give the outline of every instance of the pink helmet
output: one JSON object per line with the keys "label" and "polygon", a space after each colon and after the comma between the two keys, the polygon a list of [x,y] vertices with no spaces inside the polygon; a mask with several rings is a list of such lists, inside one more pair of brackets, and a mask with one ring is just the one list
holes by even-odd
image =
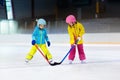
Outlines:
{"label": "pink helmet", "polygon": [[70,24],[71,23],[75,23],[76,21],[76,19],[74,15],[68,15],[66,18],[66,23]]}

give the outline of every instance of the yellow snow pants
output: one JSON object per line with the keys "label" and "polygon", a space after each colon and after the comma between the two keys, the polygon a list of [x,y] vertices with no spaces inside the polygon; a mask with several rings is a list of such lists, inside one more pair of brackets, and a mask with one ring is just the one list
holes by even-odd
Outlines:
{"label": "yellow snow pants", "polygon": [[[52,56],[48,49],[47,50],[46,44],[38,44],[38,46],[42,51],[44,55],[48,60],[52,59]],[[31,60],[36,52],[37,50],[37,48],[33,45],[26,57],[26,59]]]}

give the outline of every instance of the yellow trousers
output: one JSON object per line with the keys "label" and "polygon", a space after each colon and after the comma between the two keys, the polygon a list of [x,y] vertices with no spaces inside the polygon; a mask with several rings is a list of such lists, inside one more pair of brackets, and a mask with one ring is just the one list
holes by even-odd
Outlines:
{"label": "yellow trousers", "polygon": [[[48,49],[47,50],[46,44],[38,44],[38,46],[42,51],[44,55],[48,60],[52,59],[52,56]],[[29,53],[27,54],[26,59],[31,60],[36,52],[37,50],[37,49],[33,44],[32,48],[31,48]]]}

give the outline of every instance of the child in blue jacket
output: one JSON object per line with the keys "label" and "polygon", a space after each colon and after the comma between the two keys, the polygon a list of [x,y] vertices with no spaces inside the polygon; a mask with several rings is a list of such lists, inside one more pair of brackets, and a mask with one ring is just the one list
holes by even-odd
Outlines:
{"label": "child in blue jacket", "polygon": [[48,38],[46,29],[44,28],[46,24],[46,21],[44,19],[40,18],[37,22],[37,25],[34,30],[32,36],[32,45],[33,45],[31,49],[27,55],[26,58],[26,62],[29,62],[33,57],[37,50],[37,47],[36,49],[35,44],[37,44],[39,48],[43,51],[44,55],[47,59],[48,61],[49,59],[50,64],[54,64],[54,62],[52,58],[52,56],[48,49],[47,50],[46,41],[49,48],[50,44],[49,38]]}

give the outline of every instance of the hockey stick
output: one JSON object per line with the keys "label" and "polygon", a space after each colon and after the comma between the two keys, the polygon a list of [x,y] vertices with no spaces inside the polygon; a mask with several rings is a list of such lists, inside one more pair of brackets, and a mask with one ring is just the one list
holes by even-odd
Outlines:
{"label": "hockey stick", "polygon": [[[68,53],[69,55],[71,51],[75,46],[76,45],[72,45],[72,46],[68,52],[60,62],[60,64],[65,60],[68,55]],[[77,40],[76,39],[75,44],[77,44],[79,40]]]}
{"label": "hockey stick", "polygon": [[68,55],[75,46],[76,45],[73,45],[64,57],[60,62],[60,64],[65,60]]}
{"label": "hockey stick", "polygon": [[59,65],[61,63],[56,62],[55,61],[52,65],[48,60],[44,55],[42,51],[41,51],[37,45],[36,43],[35,46],[37,49],[41,54],[48,63],[52,66]]}

